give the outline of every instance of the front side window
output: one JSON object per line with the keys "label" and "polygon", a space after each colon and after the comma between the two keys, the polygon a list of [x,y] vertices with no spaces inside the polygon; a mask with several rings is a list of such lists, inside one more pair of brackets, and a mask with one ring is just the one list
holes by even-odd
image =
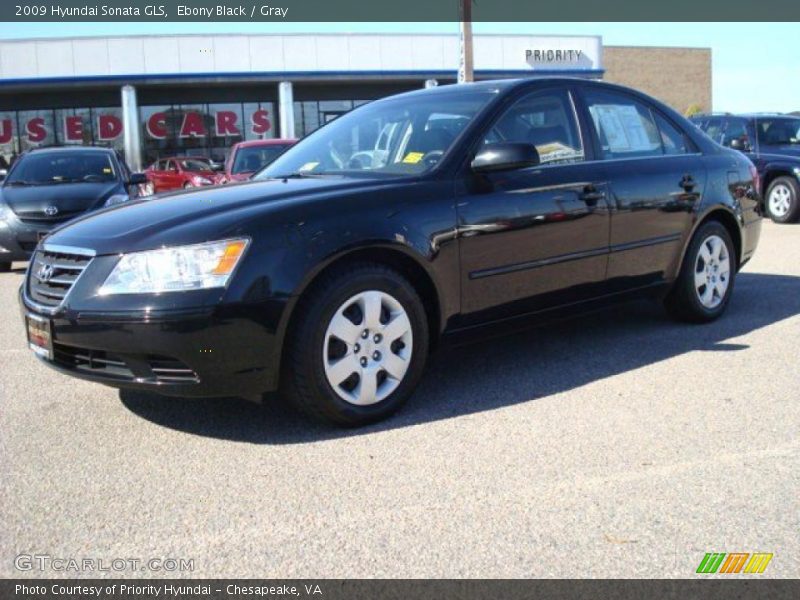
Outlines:
{"label": "front side window", "polygon": [[400,175],[420,174],[433,169],[453,146],[468,122],[481,112],[498,95],[490,89],[473,90],[394,98],[369,103],[336,118],[289,149],[263,170],[256,174],[255,179],[295,176],[360,175]]}
{"label": "front side window", "polygon": [[38,185],[68,183],[100,182],[115,181],[116,174],[111,156],[105,153],[95,152],[68,153],[64,152],[47,152],[47,153],[27,155],[17,163],[5,182],[6,185]]}
{"label": "front side window", "polygon": [[663,155],[662,145],[659,131],[649,107],[635,99],[626,95],[607,91],[587,90],[586,99],[592,123],[600,143],[602,159],[635,158]]}
{"label": "front side window", "polygon": [[494,124],[484,139],[484,145],[505,142],[519,142],[533,144],[537,149],[541,164],[557,164],[578,162],[584,160],[584,151],[571,100],[566,91],[546,91],[531,94],[514,103]]}
{"label": "front side window", "polygon": [[183,170],[188,171],[212,171],[211,167],[209,163],[203,160],[195,159],[186,159],[181,161],[181,165]]}

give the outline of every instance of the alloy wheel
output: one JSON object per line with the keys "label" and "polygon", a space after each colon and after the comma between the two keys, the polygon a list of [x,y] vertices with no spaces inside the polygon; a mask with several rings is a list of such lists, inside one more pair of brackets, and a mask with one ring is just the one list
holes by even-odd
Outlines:
{"label": "alloy wheel", "polygon": [[370,290],[352,296],[337,309],[331,319],[324,336],[323,357],[324,370],[328,382],[337,395],[348,403],[361,406],[371,405],[386,399],[401,383],[410,365],[413,346],[413,339],[411,323],[405,309],[396,299],[386,292]]}
{"label": "alloy wheel", "polygon": [[770,213],[778,218],[782,218],[786,216],[791,208],[792,192],[788,186],[781,183],[773,187],[769,194],[768,202]]}
{"label": "alloy wheel", "polygon": [[706,309],[713,309],[719,306],[724,299],[730,282],[731,268],[730,258],[726,244],[719,235],[711,235],[705,239],[701,245],[696,258],[694,273],[695,291],[700,302]]}

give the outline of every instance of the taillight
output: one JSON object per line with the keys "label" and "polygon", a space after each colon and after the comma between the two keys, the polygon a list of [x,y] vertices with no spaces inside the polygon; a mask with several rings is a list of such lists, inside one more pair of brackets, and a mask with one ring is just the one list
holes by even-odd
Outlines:
{"label": "taillight", "polygon": [[760,195],[761,191],[761,185],[760,176],[756,167],[752,163],[749,166],[750,173],[753,180],[753,188],[756,193]]}

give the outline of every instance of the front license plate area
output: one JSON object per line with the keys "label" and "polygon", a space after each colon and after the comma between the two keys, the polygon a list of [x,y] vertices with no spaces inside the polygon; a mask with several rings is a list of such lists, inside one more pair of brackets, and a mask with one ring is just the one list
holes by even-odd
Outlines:
{"label": "front license plate area", "polygon": [[30,314],[26,316],[26,325],[29,348],[38,355],[51,361],[53,357],[52,328],[49,320]]}

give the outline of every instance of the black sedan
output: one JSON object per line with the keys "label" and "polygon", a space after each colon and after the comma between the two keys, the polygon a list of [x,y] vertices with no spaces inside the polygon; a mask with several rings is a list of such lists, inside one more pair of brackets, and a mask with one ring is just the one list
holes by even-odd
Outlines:
{"label": "black sedan", "polygon": [[737,271],[754,254],[761,227],[761,202],[754,188],[754,167],[743,154],[720,147],[668,107],[635,91],[599,82],[552,78],[438,87],[376,101],[340,117],[298,143],[246,184],[178,194],[105,210],[81,218],[49,236],[37,250],[20,293],[30,346],[43,362],[66,373],[117,387],[146,389],[177,396],[253,396],[281,388],[307,413],[343,425],[358,425],[386,417],[410,396],[421,377],[430,351],[445,334],[517,318],[588,309],[601,302],[657,293],[676,317],[701,323],[720,317],[729,302]]}
{"label": "black sedan", "polygon": [[40,240],[52,229],[86,212],[128,201],[130,197],[138,195],[136,185],[147,182],[144,174],[132,174],[125,163],[119,159],[112,149],[74,146],[70,147],[51,147],[32,150],[20,156],[0,185],[0,271],[8,271],[12,261],[27,261]]}

